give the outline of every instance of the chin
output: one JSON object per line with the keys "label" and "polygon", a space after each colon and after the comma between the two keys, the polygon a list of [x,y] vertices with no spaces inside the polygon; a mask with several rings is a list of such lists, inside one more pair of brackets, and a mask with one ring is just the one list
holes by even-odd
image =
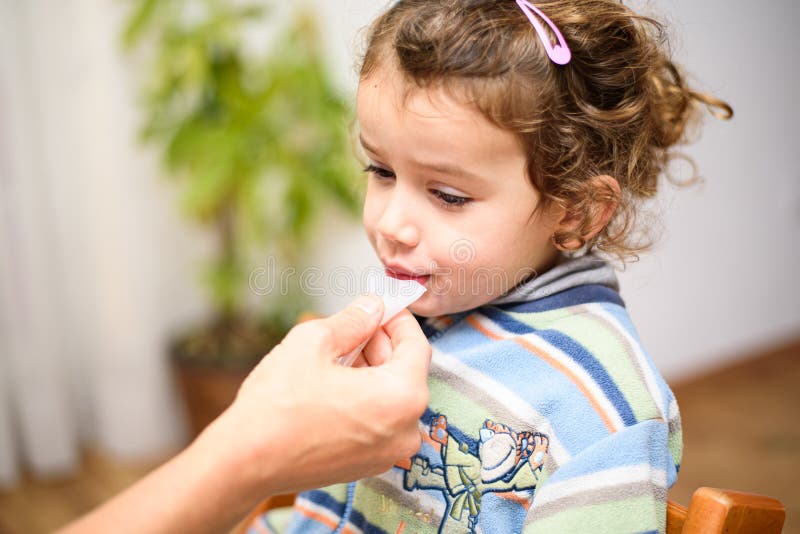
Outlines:
{"label": "chin", "polygon": [[474,303],[461,303],[449,301],[445,296],[438,296],[438,298],[431,294],[427,293],[421,298],[407,308],[415,315],[427,318],[453,314],[476,308],[492,299]]}
{"label": "chin", "polygon": [[429,306],[421,305],[417,302],[416,302],[407,307],[414,315],[423,317],[427,318],[431,317],[435,317],[442,314],[435,313],[431,310]]}
{"label": "chin", "polygon": [[429,293],[426,293],[418,300],[410,305],[408,309],[415,315],[427,318],[440,316],[453,313],[447,303],[442,301],[441,297],[435,298],[436,296]]}

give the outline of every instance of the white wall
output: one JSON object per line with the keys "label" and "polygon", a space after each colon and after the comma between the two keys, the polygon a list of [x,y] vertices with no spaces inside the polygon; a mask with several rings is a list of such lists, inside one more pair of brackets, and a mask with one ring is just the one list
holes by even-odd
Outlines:
{"label": "white wall", "polygon": [[731,103],[737,116],[727,123],[708,118],[700,140],[687,151],[695,159],[705,183],[698,189],[668,191],[661,196],[666,232],[656,251],[622,275],[623,293],[646,343],[666,375],[676,380],[754,351],[800,337],[800,191],[800,159],[796,130],[800,115],[797,88],[800,83],[797,55],[800,43],[795,24],[800,16],[800,3],[790,0],[761,3],[732,2],[723,0],[671,0],[658,7],[674,22],[677,56],[699,85]]}

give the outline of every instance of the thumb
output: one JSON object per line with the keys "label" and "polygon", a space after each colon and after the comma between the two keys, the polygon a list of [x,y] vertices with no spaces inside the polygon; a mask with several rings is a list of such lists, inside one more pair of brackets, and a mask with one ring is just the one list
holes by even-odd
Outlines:
{"label": "thumb", "polygon": [[381,299],[373,295],[369,295],[357,298],[348,307],[334,315],[322,320],[321,324],[328,330],[330,343],[328,349],[334,353],[329,356],[339,356],[350,352],[370,338],[374,333],[378,326],[383,314],[383,303]]}

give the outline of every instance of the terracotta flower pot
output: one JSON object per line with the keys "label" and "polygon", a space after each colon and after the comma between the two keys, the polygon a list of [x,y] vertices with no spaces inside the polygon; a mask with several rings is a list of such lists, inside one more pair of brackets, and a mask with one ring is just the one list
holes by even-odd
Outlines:
{"label": "terracotta flower pot", "polygon": [[193,436],[197,436],[204,428],[227,408],[234,399],[242,382],[264,355],[268,353],[283,336],[272,327],[262,324],[237,324],[221,328],[217,326],[197,329],[177,338],[170,350],[172,371],[179,391],[183,398]]}

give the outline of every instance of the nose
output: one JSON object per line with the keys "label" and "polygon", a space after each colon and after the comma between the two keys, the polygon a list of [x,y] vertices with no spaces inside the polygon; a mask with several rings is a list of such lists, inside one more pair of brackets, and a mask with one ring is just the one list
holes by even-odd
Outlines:
{"label": "nose", "polygon": [[378,222],[377,231],[384,239],[396,245],[407,247],[414,247],[418,245],[420,240],[420,232],[417,217],[418,212],[414,207],[414,201],[411,195],[400,187],[395,187],[390,197]]}

